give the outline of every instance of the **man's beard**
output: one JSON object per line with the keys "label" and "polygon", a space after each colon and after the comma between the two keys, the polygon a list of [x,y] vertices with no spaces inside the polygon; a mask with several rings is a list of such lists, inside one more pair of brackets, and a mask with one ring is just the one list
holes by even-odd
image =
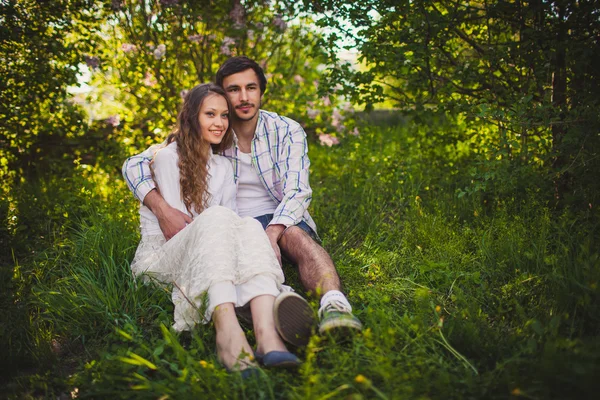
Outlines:
{"label": "man's beard", "polygon": [[[259,111],[260,107],[260,103],[258,108],[252,103],[244,103],[236,107],[236,109],[235,116],[238,121],[241,121],[246,122],[251,120],[256,116]],[[240,116],[237,111],[237,107],[242,107],[244,106],[248,106],[252,107],[256,110],[255,111],[252,115],[248,116]]]}

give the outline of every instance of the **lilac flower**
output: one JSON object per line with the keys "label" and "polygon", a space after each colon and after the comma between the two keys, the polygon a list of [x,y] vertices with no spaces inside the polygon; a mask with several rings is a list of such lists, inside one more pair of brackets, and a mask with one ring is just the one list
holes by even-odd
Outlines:
{"label": "lilac flower", "polygon": [[224,55],[229,56],[232,54],[230,47],[233,44],[235,44],[235,40],[233,38],[229,37],[225,37],[221,45],[220,49],[220,53]]}
{"label": "lilac flower", "polygon": [[357,127],[356,127],[350,132],[349,133],[349,134],[355,136],[359,136],[360,134],[360,133]]}
{"label": "lilac flower", "polygon": [[298,74],[293,77],[293,78],[295,82],[299,84],[304,82],[304,78]]}
{"label": "lilac flower", "polygon": [[312,120],[314,120],[319,113],[319,110],[310,108],[308,108],[307,111],[307,116]]}
{"label": "lilac flower", "polygon": [[235,0],[234,5],[231,11],[230,10],[229,16],[234,22],[235,27],[239,28],[243,26],[244,24],[245,10],[243,6],[241,5],[240,0]]}
{"label": "lilac flower", "polygon": [[259,22],[255,24],[255,27],[260,30],[262,30],[264,28],[264,24],[260,22]]}
{"label": "lilac flower", "polygon": [[273,77],[273,74],[271,73],[266,73],[265,76],[266,79],[269,80]]}
{"label": "lilac flower", "polygon": [[123,6],[123,4],[122,0],[112,0],[111,4],[111,8],[115,11],[119,11]]}
{"label": "lilac flower", "polygon": [[99,66],[100,62],[99,58],[94,56],[88,56],[87,54],[84,58],[86,65],[91,69],[97,69]]}
{"label": "lilac flower", "polygon": [[144,85],[151,87],[155,86],[157,84],[157,80],[156,79],[152,74],[150,71],[146,72],[145,77],[143,81]]}
{"label": "lilac flower", "polygon": [[326,96],[322,98],[323,104],[326,108],[327,107],[331,105],[331,101],[329,97],[330,96]]}
{"label": "lilac flower", "polygon": [[193,34],[195,35],[189,35],[187,38],[190,42],[197,43],[201,41],[202,39],[202,35],[198,34]]}
{"label": "lilac flower", "polygon": [[185,89],[180,91],[180,96],[182,99],[186,97],[185,96],[189,93],[189,90]]}
{"label": "lilac flower", "polygon": [[247,32],[247,38],[251,41],[253,41],[255,37],[254,34],[255,34],[254,30],[248,29]]}
{"label": "lilac flower", "polygon": [[123,43],[125,44],[122,44],[121,49],[124,53],[128,53],[136,50],[138,48],[133,44],[127,43]]}
{"label": "lilac flower", "polygon": [[208,39],[212,41],[212,40],[216,39],[217,35],[216,37],[216,34],[210,34],[208,37]]}
{"label": "lilac flower", "polygon": [[338,138],[329,134],[323,134],[319,135],[319,140],[321,145],[325,145],[329,147],[332,147],[333,145],[337,145],[340,143]]}
{"label": "lilac flower", "polygon": [[166,46],[163,44],[159,44],[155,49],[153,53],[155,59],[158,60],[162,59],[164,56],[166,52]]}
{"label": "lilac flower", "polygon": [[315,89],[318,89],[319,85],[319,81],[318,80],[314,80],[313,83],[313,87],[314,85]]}
{"label": "lilac flower", "polygon": [[332,113],[332,118],[331,125],[336,128],[337,131],[340,132],[343,130],[343,125],[340,123],[342,122],[344,118],[341,114],[338,109],[334,109]]}
{"label": "lilac flower", "polygon": [[277,15],[273,20],[273,25],[276,27],[281,30],[285,30],[287,26],[287,23],[280,17],[282,16]]}
{"label": "lilac flower", "polygon": [[120,117],[117,113],[117,115],[113,115],[106,119],[105,122],[109,125],[116,127],[119,125],[120,125]]}

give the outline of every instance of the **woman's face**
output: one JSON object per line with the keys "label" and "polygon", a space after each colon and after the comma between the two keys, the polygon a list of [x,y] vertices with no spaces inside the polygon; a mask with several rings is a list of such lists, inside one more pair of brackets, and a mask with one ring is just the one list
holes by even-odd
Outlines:
{"label": "woman's face", "polygon": [[202,138],[210,144],[219,144],[222,140],[229,126],[229,112],[228,105],[224,97],[218,94],[209,94],[204,100],[201,107],[199,115],[199,120]]}

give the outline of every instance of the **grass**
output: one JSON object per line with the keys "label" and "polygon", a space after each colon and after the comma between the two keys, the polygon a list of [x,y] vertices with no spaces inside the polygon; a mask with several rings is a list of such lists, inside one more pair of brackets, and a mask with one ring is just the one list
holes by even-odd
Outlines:
{"label": "grass", "polygon": [[[4,392],[15,398],[77,397],[82,398],[295,398],[299,399],[372,398],[458,399],[469,398],[587,398],[599,390],[600,362],[600,262],[598,252],[598,213],[593,209],[577,213],[549,208],[542,192],[531,185],[517,198],[506,193],[473,193],[459,198],[456,191],[470,181],[471,156],[455,154],[420,127],[408,124],[391,128],[364,128],[361,137],[349,138],[336,148],[311,145],[311,184],[315,192],[311,209],[325,246],[334,259],[354,309],[367,328],[347,344],[314,335],[307,348],[298,350],[305,362],[299,372],[265,371],[256,382],[243,382],[239,376],[227,374],[216,360],[213,327],[200,327],[189,334],[176,335],[171,329],[172,309],[166,290],[134,281],[128,269],[137,241],[135,205],[121,181],[113,182],[108,174],[91,171],[81,183],[87,195],[73,206],[63,233],[53,241],[54,246],[19,265],[20,274],[13,274],[13,284],[24,289],[20,297],[28,306],[29,353],[44,367],[20,371],[5,386]],[[298,287],[297,275],[291,266],[286,266],[287,281]]]}

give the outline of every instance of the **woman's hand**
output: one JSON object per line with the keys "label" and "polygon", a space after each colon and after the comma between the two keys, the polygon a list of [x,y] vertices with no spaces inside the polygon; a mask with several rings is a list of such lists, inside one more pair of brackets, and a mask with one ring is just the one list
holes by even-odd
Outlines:
{"label": "woman's hand", "polygon": [[278,243],[279,238],[280,239],[281,235],[285,229],[285,226],[280,224],[273,225],[269,225],[265,230],[280,266],[282,265],[281,256],[281,252]]}

